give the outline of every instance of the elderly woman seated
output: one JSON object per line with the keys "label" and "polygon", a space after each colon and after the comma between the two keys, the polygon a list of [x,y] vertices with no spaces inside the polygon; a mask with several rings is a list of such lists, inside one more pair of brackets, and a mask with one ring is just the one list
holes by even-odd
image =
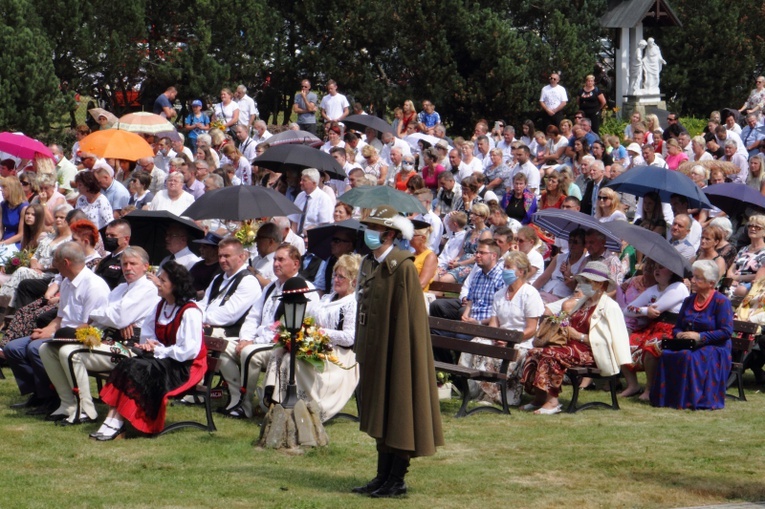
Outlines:
{"label": "elderly woman seated", "polygon": [[628,335],[621,309],[607,294],[617,287],[610,275],[608,267],[604,262],[595,261],[588,263],[576,277],[578,288],[585,296],[575,306],[572,312],[563,316],[567,338],[566,345],[534,348],[528,353],[523,370],[522,381],[527,392],[535,395],[534,400],[521,409],[543,415],[561,413],[561,406],[558,399],[566,370],[575,366],[596,366],[605,377],[618,373],[621,366],[631,362]]}
{"label": "elderly woman seated", "polygon": [[[317,325],[329,336],[338,364],[325,360],[322,372],[306,362],[296,362],[296,384],[299,388],[298,397],[302,399],[313,400],[319,405],[322,422],[327,420],[342,410],[353,394],[360,378],[353,346],[355,338],[357,305],[355,292],[360,265],[360,257],[354,254],[341,256],[333,268],[332,291],[324,295],[320,301],[308,303],[307,315],[315,317]],[[283,347],[274,350],[266,371],[265,390],[268,399],[280,402],[286,394],[289,376],[290,354]]]}
{"label": "elderly woman seated", "polygon": [[[733,313],[730,299],[714,290],[720,274],[717,264],[710,260],[699,260],[692,265],[693,275],[691,282],[693,293],[685,299],[679,313],[679,317],[673,331],[674,340],[669,340],[657,361],[650,357],[645,358],[646,362],[655,362],[656,377],[650,393],[651,405],[684,409],[717,409],[724,408],[726,384],[731,368],[731,336],[733,329]],[[684,345],[668,346],[675,340],[683,340]]]}

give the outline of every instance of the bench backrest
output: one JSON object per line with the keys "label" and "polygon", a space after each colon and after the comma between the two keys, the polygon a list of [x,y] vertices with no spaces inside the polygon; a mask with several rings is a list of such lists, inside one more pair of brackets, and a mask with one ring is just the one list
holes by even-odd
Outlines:
{"label": "bench backrest", "polygon": [[[732,338],[732,351],[750,351],[753,346],[754,337],[759,331],[760,325],[748,321],[734,320],[733,327],[734,336]],[[664,312],[658,318],[659,321],[673,324],[677,323],[679,315],[676,313]]]}
{"label": "bench backrest", "polygon": [[203,340],[207,349],[207,370],[205,374],[204,381],[205,385],[207,385],[211,382],[212,378],[219,369],[221,361],[220,356],[226,350],[227,342],[225,339],[208,336],[204,336]]}
{"label": "bench backrest", "polygon": [[[436,331],[431,334],[433,348],[441,348],[506,360],[514,360],[517,355],[517,351],[513,349],[513,344],[523,342],[523,335],[520,331],[509,330],[434,317],[430,317],[429,322],[431,329]],[[487,345],[453,337],[448,334],[460,334],[507,342],[507,347]]]}

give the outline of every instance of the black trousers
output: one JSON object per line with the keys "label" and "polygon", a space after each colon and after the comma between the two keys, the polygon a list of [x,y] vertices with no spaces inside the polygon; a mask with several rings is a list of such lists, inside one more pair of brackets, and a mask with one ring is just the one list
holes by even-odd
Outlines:
{"label": "black trousers", "polygon": [[50,281],[53,278],[45,278],[41,279],[26,279],[20,282],[16,292],[16,310],[27,305],[44,296]]}

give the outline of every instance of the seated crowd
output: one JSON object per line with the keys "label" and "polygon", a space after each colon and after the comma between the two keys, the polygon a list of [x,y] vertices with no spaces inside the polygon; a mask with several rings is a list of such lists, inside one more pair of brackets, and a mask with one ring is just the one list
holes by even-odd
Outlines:
{"label": "seated crowd", "polygon": [[[195,132],[187,147],[168,138],[153,139],[156,157],[129,161],[104,160],[74,148],[70,160],[54,145],[58,166],[48,168],[38,159],[22,169],[12,160],[2,160],[2,261],[7,268],[16,251],[30,254],[28,266],[0,275],[0,305],[7,322],[0,350],[27,401],[14,405],[67,427],[98,418],[87,371],[112,372],[100,398],[111,407],[93,439],[110,440],[123,435],[126,423],[149,435],[163,430],[166,400],[201,380],[205,352],[203,334],[227,340],[219,370],[228,387],[228,403],[220,410],[229,417],[247,419],[285,396],[290,351],[274,347],[275,323],[283,315],[279,297],[287,280],[300,274],[312,290],[307,312],[328,335],[338,361],[320,371],[298,362],[300,397],[315,400],[325,421],[340,411],[352,396],[360,377],[355,363],[356,289],[361,256],[367,252],[358,230],[337,229],[324,239],[330,255],[323,259],[306,247],[307,232],[323,225],[364,217],[369,211],[343,203],[343,193],[360,186],[390,186],[415,196],[428,212],[408,215],[415,225],[413,238],[397,242],[412,252],[431,315],[522,332],[518,358],[509,368],[508,400],[522,408],[540,414],[557,414],[566,368],[596,366],[605,376],[622,372],[627,384],[621,397],[636,396],[656,406],[699,409],[722,408],[731,359],[732,298],[749,307],[765,295],[765,217],[750,209],[733,218],[718,209],[691,210],[687,197],[676,194],[665,204],[655,192],[636,197],[604,187],[612,179],[641,165],[677,170],[682,161],[697,162],[688,175],[701,188],[728,180],[759,189],[764,158],[713,116],[705,136],[691,139],[674,114],[663,134],[657,119],[634,115],[624,138],[598,135],[584,114],[537,132],[532,121],[524,122],[520,140],[511,126],[479,120],[471,139],[449,138],[431,102],[419,116],[410,100],[404,110],[396,110],[395,133],[353,132],[336,119],[325,123],[326,142],[320,147],[340,164],[348,177],[340,180],[313,168],[279,174],[251,163],[270,148],[265,124]],[[303,213],[287,217],[260,218],[254,241],[245,245],[234,235],[241,223],[214,219],[197,221],[207,234],[196,241],[180,222],[169,226],[164,240],[168,255],[154,272],[145,249],[131,243],[130,211],[168,211],[178,216],[204,194],[232,185],[267,186],[291,199]],[[595,228],[573,230],[566,239],[556,238],[533,222],[534,213],[551,208],[581,211],[598,222],[627,221],[662,235],[692,264],[692,275],[678,276],[624,242],[619,253],[606,249],[607,237]],[[72,341],[76,330],[88,324],[105,331],[102,343],[90,349]],[[439,359],[496,371],[500,366],[477,356],[454,357],[436,352]],[[496,384],[477,383],[468,388],[476,399],[501,401]],[[540,341],[540,325],[554,315],[563,339]],[[434,282],[460,284],[459,297],[447,298],[430,290]],[[695,348],[676,351],[662,350],[662,338],[688,339]],[[738,161],[736,172],[703,163],[708,160]],[[663,312],[679,313],[677,324],[658,320]],[[439,140],[406,139],[417,131]],[[636,372],[646,371],[646,388],[640,388]],[[754,364],[758,382],[765,381],[761,364]],[[77,128],[78,141],[88,134],[87,126]],[[206,117],[195,100],[194,118]]]}

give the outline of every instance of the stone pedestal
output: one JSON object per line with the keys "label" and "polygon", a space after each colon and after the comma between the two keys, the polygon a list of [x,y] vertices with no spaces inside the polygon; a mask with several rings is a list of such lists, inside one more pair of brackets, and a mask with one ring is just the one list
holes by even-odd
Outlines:
{"label": "stone pedestal", "polygon": [[661,93],[650,93],[646,92],[639,95],[628,95],[624,96],[623,109],[623,117],[629,121],[629,116],[635,111],[639,111],[644,116],[649,113],[654,113],[658,110],[666,111],[666,103],[663,99]]}
{"label": "stone pedestal", "polygon": [[262,424],[260,437],[258,443],[262,447],[276,449],[296,449],[301,446],[319,447],[328,445],[329,440],[320,418],[320,411],[316,403],[311,401],[307,404],[302,400],[298,400],[293,409],[286,409],[279,404],[272,405]]}

